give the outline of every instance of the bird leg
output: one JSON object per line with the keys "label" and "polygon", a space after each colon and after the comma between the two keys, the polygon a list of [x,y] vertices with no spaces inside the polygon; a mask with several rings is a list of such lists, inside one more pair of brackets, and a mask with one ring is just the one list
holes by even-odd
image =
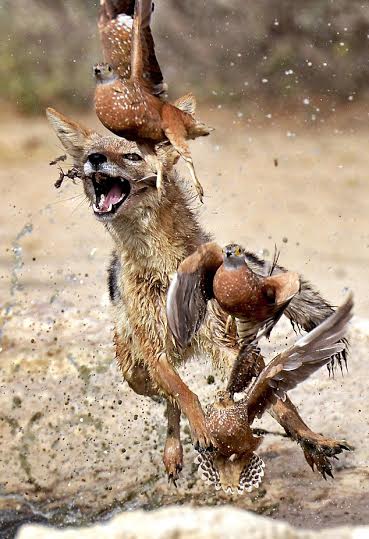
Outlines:
{"label": "bird leg", "polygon": [[183,124],[175,117],[170,116],[174,112],[170,109],[166,109],[165,119],[167,124],[170,122],[171,126],[164,129],[165,134],[172,145],[179,154],[185,161],[190,173],[192,181],[197,191],[200,201],[203,202],[204,191],[197,177],[194,167],[193,162],[188,144],[185,139],[186,135],[186,130]]}
{"label": "bird leg", "polygon": [[191,177],[196,189],[201,203],[203,203],[204,192],[203,188],[198,179],[194,168],[192,157],[181,154],[181,156],[185,161],[190,172]]}
{"label": "bird leg", "polygon": [[288,436],[294,440],[302,447],[304,454],[306,460],[313,470],[315,465],[325,480],[326,475],[333,477],[332,470],[332,465],[329,458],[337,458],[337,455],[341,453],[345,450],[350,451],[354,449],[346,442],[335,440],[321,435],[312,431],[304,422],[301,418],[296,408],[288,397],[283,401],[277,399],[276,403],[272,406],[271,414],[285,430]]}
{"label": "bird leg", "polygon": [[180,420],[181,412],[177,405],[172,403],[171,401],[167,401],[167,436],[164,450],[163,461],[168,477],[168,482],[172,482],[176,487],[176,482],[178,479],[179,474],[183,466],[183,450],[180,438]]}
{"label": "bird leg", "polygon": [[152,148],[149,144],[145,143],[140,143],[139,148],[145,159],[148,163],[151,168],[155,170],[157,178],[156,181],[156,185],[160,199],[163,191],[163,165],[161,161],[157,155],[154,148]]}

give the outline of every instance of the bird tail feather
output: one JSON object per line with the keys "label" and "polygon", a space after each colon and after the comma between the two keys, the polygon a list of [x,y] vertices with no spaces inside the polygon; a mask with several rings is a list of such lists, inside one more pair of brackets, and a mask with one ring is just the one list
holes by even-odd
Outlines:
{"label": "bird tail feather", "polygon": [[[175,107],[184,112],[194,117],[196,109],[196,97],[191,93],[189,93],[179,98],[173,103]],[[214,128],[207,126],[203,123],[195,119],[194,125],[191,125],[189,137],[193,139],[202,136],[206,136],[210,134],[214,129]]]}
{"label": "bird tail feather", "polygon": [[262,481],[264,475],[264,471],[265,463],[258,455],[254,453],[247,467],[245,466],[240,475],[240,479],[238,491],[241,495],[244,491],[250,492],[254,489],[258,489]]}
{"label": "bird tail feather", "polygon": [[[250,460],[248,457],[246,464],[242,467],[242,456],[238,459],[233,460],[225,457],[223,458],[219,455],[207,453],[199,453],[195,460],[202,479],[209,485],[213,485],[217,491],[222,489],[226,494],[242,494],[245,492],[250,492],[255,489],[259,488],[263,478],[265,463],[257,454],[253,453]],[[239,473],[235,472],[239,467]]]}
{"label": "bird tail feather", "polygon": [[195,96],[191,93],[189,93],[179,98],[174,102],[174,106],[183,111],[189,114],[194,115],[196,108],[196,100]]}

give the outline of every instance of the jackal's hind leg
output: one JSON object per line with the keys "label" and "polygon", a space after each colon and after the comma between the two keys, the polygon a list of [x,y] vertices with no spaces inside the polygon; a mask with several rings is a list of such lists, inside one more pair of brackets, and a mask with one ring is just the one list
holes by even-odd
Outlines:
{"label": "jackal's hind leg", "polygon": [[312,431],[304,422],[301,418],[296,408],[287,396],[286,401],[277,400],[271,411],[272,416],[277,420],[284,429],[289,437],[296,441],[302,448],[306,460],[313,470],[315,466],[325,480],[327,476],[333,477],[331,458],[337,458],[337,455],[341,453],[345,450],[350,451],[354,449],[346,442],[335,440],[321,435]]}
{"label": "jackal's hind leg", "polygon": [[[138,363],[132,365],[131,358],[131,343],[129,339],[124,341],[116,333],[115,338],[118,365],[120,366],[124,377],[131,389],[140,395],[148,396],[154,398],[159,396],[157,387],[153,382],[149,372],[144,364]],[[183,462],[183,451],[180,438],[180,409],[172,402],[167,400],[167,435],[163,458],[164,465],[167,473],[169,481],[175,483],[182,468]]]}
{"label": "jackal's hind leg", "polygon": [[168,481],[173,483],[176,487],[176,482],[183,466],[183,450],[180,438],[180,420],[181,412],[177,405],[167,401],[167,434],[163,457],[163,461],[168,477]]}

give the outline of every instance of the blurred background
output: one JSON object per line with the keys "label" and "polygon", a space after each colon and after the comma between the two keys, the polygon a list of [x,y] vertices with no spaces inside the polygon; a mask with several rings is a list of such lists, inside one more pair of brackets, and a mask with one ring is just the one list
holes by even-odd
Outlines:
{"label": "blurred background", "polygon": [[[304,105],[301,97],[318,96],[322,102],[322,111],[351,100],[365,99],[368,92],[369,65],[368,58],[369,23],[369,6],[360,0],[258,0],[189,0],[182,2],[175,0],[157,0],[153,25],[158,55],[166,77],[174,91],[182,91],[188,86],[204,99],[217,101],[221,98],[228,101],[243,102],[253,99],[253,106],[262,100],[272,100],[278,108]],[[91,65],[100,58],[96,26],[97,3],[90,0],[2,0],[0,28],[3,38],[0,45],[0,98],[14,105],[20,110],[33,114],[38,113],[51,102],[58,102],[88,109],[92,90]]]}
{"label": "blurred background", "polygon": [[[0,461],[0,524],[39,519],[58,524],[89,521],[117,508],[153,507],[168,503],[227,503],[229,498],[205,494],[187,460],[185,478],[176,492],[170,490],[162,473],[160,453],[165,433],[161,408],[137,397],[123,384],[115,363],[105,274],[113,241],[93,216],[78,182],[66,181],[59,190],[53,188],[60,171],[48,163],[65,152],[45,118],[44,109],[49,105],[90,127],[104,131],[93,113],[91,65],[101,58],[96,22],[98,2],[83,0],[0,0],[0,330],[0,436],[5,455]],[[216,129],[209,137],[193,142],[191,148],[199,177],[205,189],[205,205],[194,202],[202,225],[223,244],[236,241],[263,257],[272,258],[275,245],[281,250],[280,264],[302,273],[336,306],[351,288],[355,292],[355,312],[364,331],[352,340],[355,347],[347,375],[334,381],[323,373],[296,395],[307,423],[328,435],[349,439],[359,446],[366,433],[369,414],[367,401],[357,402],[359,378],[365,384],[369,299],[367,281],[369,261],[369,106],[369,3],[359,0],[156,0],[152,26],[159,60],[172,100],[192,90],[198,99],[198,117]],[[294,444],[272,447],[270,455],[273,466],[261,497],[237,499],[238,505],[309,527],[367,521],[367,447],[349,457],[337,468],[336,483],[325,483],[312,474]],[[189,373],[204,402],[211,402],[214,386],[206,384],[208,373],[199,366]],[[193,458],[188,430],[185,434],[187,459]],[[79,508],[90,503],[89,518]],[[135,424],[127,410],[135,410]],[[142,438],[143,417],[145,421],[145,442]],[[61,164],[65,169],[73,163],[69,160]],[[308,399],[313,390],[319,399]],[[184,179],[188,171],[180,164]]]}

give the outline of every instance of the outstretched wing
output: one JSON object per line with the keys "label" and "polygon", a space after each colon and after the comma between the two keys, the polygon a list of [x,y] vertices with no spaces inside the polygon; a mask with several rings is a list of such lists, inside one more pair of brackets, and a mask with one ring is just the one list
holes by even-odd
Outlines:
{"label": "outstretched wing", "polygon": [[216,272],[223,262],[223,257],[221,248],[215,242],[211,242],[202,245],[191,255],[186,258],[180,265],[169,287],[167,298],[167,316],[169,327],[177,342],[181,347],[186,347],[200,327],[205,317],[207,306],[207,301],[213,297],[213,280]]}
{"label": "outstretched wing", "polygon": [[347,330],[347,326],[352,316],[353,302],[352,293],[346,300],[334,313],[318,326],[297,341],[290,349],[274,358],[265,368],[253,384],[244,400],[239,402],[240,406],[247,405],[250,424],[256,415],[264,412],[267,407],[271,405],[276,397],[285,400],[287,392],[306,379],[322,366],[328,363],[333,355],[339,353],[344,347],[344,343],[340,342],[344,337]]}
{"label": "outstretched wing", "polygon": [[[294,296],[284,311],[285,316],[289,319],[293,327],[296,327],[308,332],[316,327],[331,315],[335,311],[332,307],[309,282],[300,277],[300,292]],[[246,260],[249,266],[257,273],[262,276],[277,275],[286,272],[286,269],[274,263],[271,267],[266,261],[258,258],[254,253],[246,252]],[[339,353],[335,354],[327,364],[329,370],[333,371],[337,363],[338,363],[342,370],[342,363],[346,364],[347,359],[348,344],[346,339],[342,340],[345,345]]]}
{"label": "outstretched wing", "polygon": [[[121,78],[127,78],[131,77],[132,43],[135,7],[135,0],[100,0],[100,12],[98,24],[103,51],[104,60],[111,65]],[[142,50],[142,63],[143,79],[155,95],[160,95],[165,92],[166,86],[163,81],[163,76],[156,57],[154,43],[150,27],[151,16],[153,9],[153,0],[138,0],[136,10],[141,13],[140,20],[141,27],[139,33]]]}

